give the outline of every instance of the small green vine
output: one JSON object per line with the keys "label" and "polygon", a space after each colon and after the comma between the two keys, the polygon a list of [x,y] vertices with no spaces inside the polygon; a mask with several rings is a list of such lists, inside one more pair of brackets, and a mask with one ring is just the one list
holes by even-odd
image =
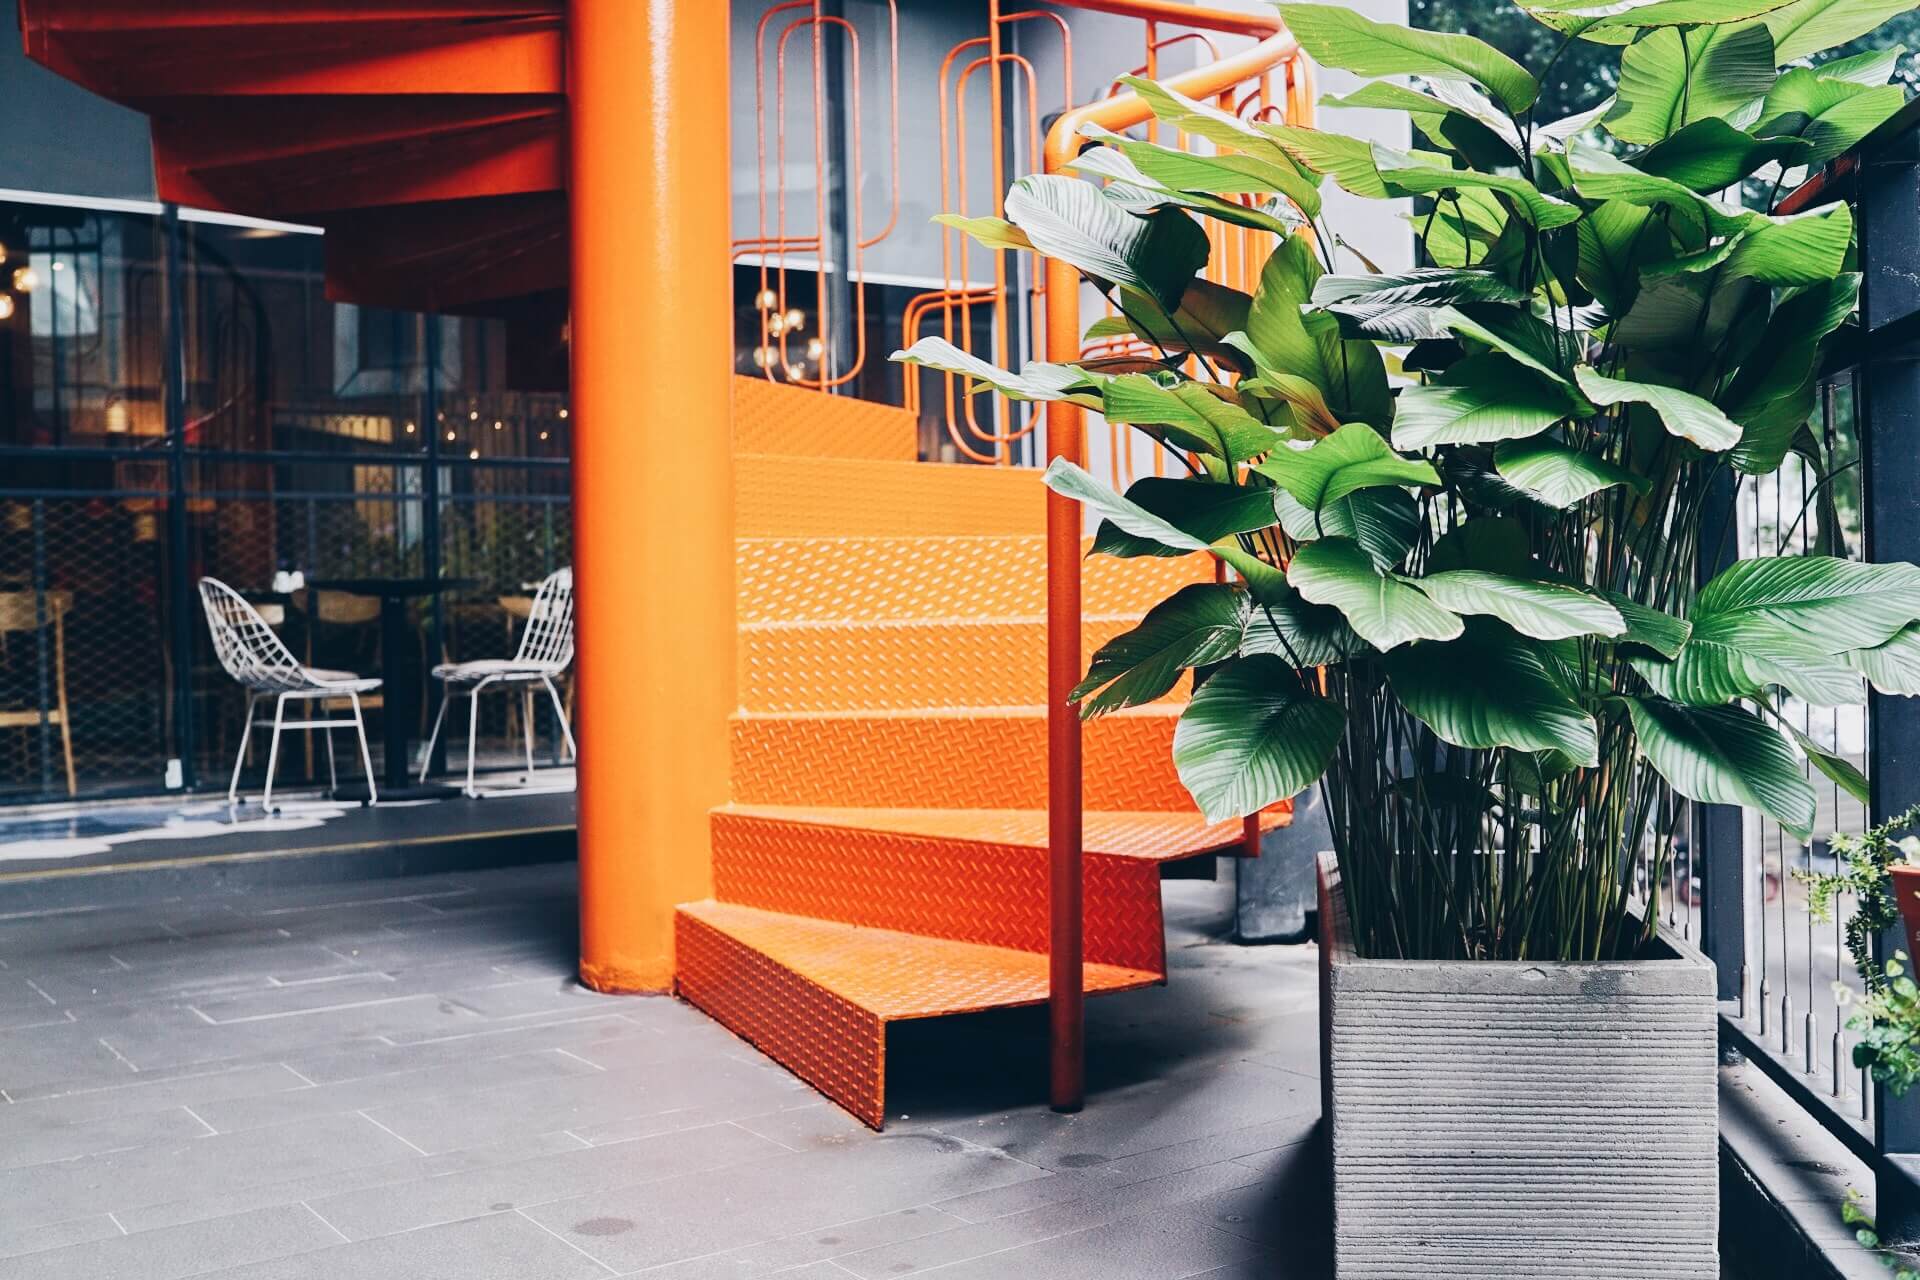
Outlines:
{"label": "small green vine", "polygon": [[1862,1247],[1873,1252],[1877,1259],[1892,1275],[1894,1280],[1920,1280],[1920,1271],[1883,1243],[1873,1219],[1864,1209],[1858,1190],[1849,1187],[1847,1201],[1842,1208],[1843,1221],[1854,1229],[1855,1237]]}
{"label": "small green vine", "polygon": [[1900,951],[1883,966],[1874,960],[1874,940],[1901,920],[1889,867],[1912,859],[1920,862],[1920,838],[1899,835],[1920,823],[1919,805],[1856,835],[1833,834],[1830,844],[1836,858],[1836,872],[1794,872],[1808,888],[1810,913],[1820,922],[1832,922],[1835,899],[1842,893],[1852,894],[1856,907],[1844,930],[1847,948],[1866,990],[1848,1027],[1861,1035],[1853,1050],[1853,1065],[1869,1070],[1872,1078],[1899,1097],[1920,1081],[1920,987],[1907,972],[1909,958]]}

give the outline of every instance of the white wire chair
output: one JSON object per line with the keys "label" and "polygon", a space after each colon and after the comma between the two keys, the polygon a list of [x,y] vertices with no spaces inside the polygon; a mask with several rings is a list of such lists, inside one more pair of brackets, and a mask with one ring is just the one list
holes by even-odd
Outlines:
{"label": "white wire chair", "polygon": [[519,689],[522,697],[522,720],[528,782],[535,770],[533,716],[536,687],[543,687],[550,698],[568,753],[577,756],[577,749],[555,680],[571,663],[574,652],[574,600],[571,568],[563,566],[544,579],[536,591],[516,655],[509,659],[486,659],[436,665],[431,674],[445,684],[445,692],[422,758],[419,778],[424,782],[431,767],[435,747],[455,693],[463,693],[470,699],[465,794],[474,799],[481,796],[475,785],[475,751],[478,734],[479,695],[488,688]]}
{"label": "white wire chair", "polygon": [[[229,806],[238,805],[240,776],[248,753],[251,731],[256,724],[272,728],[262,805],[270,812],[281,734],[286,729],[324,729],[331,786],[338,789],[332,728],[354,727],[368,784],[368,804],[378,802],[360,695],[381,688],[380,679],[308,666],[299,661],[250,602],[228,585],[210,576],[200,579],[199,588],[216,655],[225,671],[247,691],[245,725],[228,791]],[[286,702],[319,702],[321,718],[285,719]],[[272,720],[255,718],[257,702],[268,696],[275,698]],[[351,719],[325,715],[342,697],[351,704]]]}

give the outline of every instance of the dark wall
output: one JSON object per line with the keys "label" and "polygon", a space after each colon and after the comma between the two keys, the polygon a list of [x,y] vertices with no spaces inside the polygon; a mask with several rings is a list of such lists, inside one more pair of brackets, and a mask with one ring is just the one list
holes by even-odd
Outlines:
{"label": "dark wall", "polygon": [[154,185],[148,128],[144,116],[103,100],[32,62],[23,53],[16,11],[0,27],[0,187],[102,197],[153,199]]}

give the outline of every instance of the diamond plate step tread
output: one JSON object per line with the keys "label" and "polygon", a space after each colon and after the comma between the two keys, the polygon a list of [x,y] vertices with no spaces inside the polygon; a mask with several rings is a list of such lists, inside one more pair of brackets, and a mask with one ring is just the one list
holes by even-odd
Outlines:
{"label": "diamond plate step tread", "polygon": [[1043,533],[1045,525],[1045,490],[1035,469],[859,459],[736,454],[735,459],[735,532],[738,537],[932,536],[970,534]]}
{"label": "diamond plate step tread", "polygon": [[[734,804],[715,811],[715,818],[737,817],[789,823],[805,826],[927,837],[956,842],[1018,846],[1044,851],[1048,848],[1048,815],[1045,809],[942,809],[781,806]],[[1158,862],[1172,861],[1235,848],[1242,838],[1243,826],[1238,819],[1208,824],[1200,814],[1151,811],[1090,811],[1083,814],[1083,848],[1086,854]],[[1286,826],[1292,818],[1290,801],[1260,815],[1263,834]]]}
{"label": "diamond plate step tread", "polygon": [[[882,1022],[916,1019],[1044,1003],[1048,994],[1048,957],[1043,954],[845,924],[709,901],[680,905],[678,914],[721,933]],[[1105,964],[1085,965],[1085,990],[1091,995],[1160,984],[1162,977],[1154,972]]]}
{"label": "diamond plate step tread", "polygon": [[852,398],[822,395],[819,391],[772,382],[764,377],[735,376],[732,401],[734,450],[743,454],[854,458],[907,462],[916,461],[918,449],[918,424],[915,416],[900,408]]}

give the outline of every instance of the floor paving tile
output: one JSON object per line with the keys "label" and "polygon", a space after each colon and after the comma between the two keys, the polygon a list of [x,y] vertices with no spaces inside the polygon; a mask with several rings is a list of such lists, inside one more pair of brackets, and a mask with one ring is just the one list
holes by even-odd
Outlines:
{"label": "floor paving tile", "polygon": [[325,1248],[340,1243],[340,1237],[304,1206],[294,1205],[266,1209],[185,1225],[149,1231],[0,1260],[0,1280],[179,1280],[211,1271]]}
{"label": "floor paving tile", "polygon": [[517,1214],[501,1213],[384,1238],[340,1245],[279,1260],[207,1273],[210,1280],[595,1280],[610,1274],[608,1270]]}

